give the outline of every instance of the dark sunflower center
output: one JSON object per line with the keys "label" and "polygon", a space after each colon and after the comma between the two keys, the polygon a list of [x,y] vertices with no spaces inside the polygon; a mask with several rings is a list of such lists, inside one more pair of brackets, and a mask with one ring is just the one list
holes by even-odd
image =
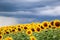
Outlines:
{"label": "dark sunflower center", "polygon": [[35,40],[33,37],[32,40]]}
{"label": "dark sunflower center", "polygon": [[1,35],[1,31],[0,33]]}
{"label": "dark sunflower center", "polygon": [[55,24],[58,28],[60,26],[60,22],[56,22]]}
{"label": "dark sunflower center", "polygon": [[6,34],[9,34],[9,32],[6,32]]}
{"label": "dark sunflower center", "polygon": [[27,27],[24,27],[24,29],[27,29]]}
{"label": "dark sunflower center", "polygon": [[17,26],[20,27],[20,26],[21,25]]}
{"label": "dark sunflower center", "polygon": [[3,36],[0,36],[0,40],[2,37]]}
{"label": "dark sunflower center", "polygon": [[54,23],[52,20],[51,24],[53,27],[53,23]]}
{"label": "dark sunflower center", "polygon": [[45,28],[41,26],[41,29],[43,29]]}
{"label": "dark sunflower center", "polygon": [[49,28],[51,28],[51,25],[49,25]]}
{"label": "dark sunflower center", "polygon": [[32,32],[28,31],[28,35],[29,34]]}
{"label": "dark sunflower center", "polygon": [[35,30],[32,28],[31,30],[34,32]]}
{"label": "dark sunflower center", "polygon": [[14,32],[16,30],[13,29],[12,31]]}
{"label": "dark sunflower center", "polygon": [[40,31],[40,28],[37,28],[37,31]]}
{"label": "dark sunflower center", "polygon": [[18,27],[18,31],[21,31],[20,27],[19,29]]}
{"label": "dark sunflower center", "polygon": [[47,27],[47,23],[44,23],[44,26]]}
{"label": "dark sunflower center", "polygon": [[40,26],[39,24],[38,26]]}

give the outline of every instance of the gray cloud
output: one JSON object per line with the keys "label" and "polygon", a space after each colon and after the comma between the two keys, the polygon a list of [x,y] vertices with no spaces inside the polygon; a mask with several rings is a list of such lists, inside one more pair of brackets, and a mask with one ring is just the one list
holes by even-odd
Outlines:
{"label": "gray cloud", "polygon": [[[0,16],[2,16],[2,17],[0,17],[1,18],[0,20],[1,20],[2,23],[2,25],[5,25],[9,23],[9,26],[12,22],[13,24],[15,23],[18,24],[18,23],[30,23],[30,22],[40,22],[41,21],[41,22],[47,20],[50,21],[50,20],[54,20],[54,19],[60,19],[60,0],[0,0]],[[10,21],[10,22],[7,22],[7,21]],[[4,20],[3,20],[4,19]],[[7,22],[7,23],[6,22]]]}
{"label": "gray cloud", "polygon": [[58,4],[59,6],[60,1],[58,0],[0,0],[0,11],[24,11],[22,10],[27,11],[34,11],[33,8],[37,8],[39,7],[42,8],[40,7],[50,6],[54,6],[52,5],[56,6]]}

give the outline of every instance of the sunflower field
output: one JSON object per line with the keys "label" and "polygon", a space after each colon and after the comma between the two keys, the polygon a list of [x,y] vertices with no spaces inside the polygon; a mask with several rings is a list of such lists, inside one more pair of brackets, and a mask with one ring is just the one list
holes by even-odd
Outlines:
{"label": "sunflower field", "polygon": [[51,21],[44,21],[40,23],[41,22],[33,23],[35,22],[31,23],[25,24],[20,24],[8,26],[4,26],[0,27],[0,40],[60,40],[60,20],[53,20]]}

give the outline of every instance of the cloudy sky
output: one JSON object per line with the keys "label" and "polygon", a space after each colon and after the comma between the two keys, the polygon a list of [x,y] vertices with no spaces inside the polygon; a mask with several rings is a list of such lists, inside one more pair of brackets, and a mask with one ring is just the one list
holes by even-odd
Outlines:
{"label": "cloudy sky", "polygon": [[60,19],[60,0],[0,0],[0,26],[7,25],[12,25],[16,24],[25,23],[37,22],[41,22],[46,20],[51,21],[49,20]]}

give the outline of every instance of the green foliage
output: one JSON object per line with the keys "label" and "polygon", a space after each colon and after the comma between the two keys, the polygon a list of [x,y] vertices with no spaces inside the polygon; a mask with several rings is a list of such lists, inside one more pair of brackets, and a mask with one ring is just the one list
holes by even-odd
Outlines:
{"label": "green foliage", "polygon": [[33,34],[37,39],[38,40],[60,40],[60,29],[48,29],[43,31],[42,31],[39,33],[33,33]]}
{"label": "green foliage", "polygon": [[19,32],[15,33],[17,34],[12,34],[14,33],[4,35],[3,38],[4,39],[9,36],[10,37],[14,38],[12,39],[15,40],[29,40],[29,35],[28,37],[25,33]]}
{"label": "green foliage", "polygon": [[[47,29],[40,32],[41,33],[33,32],[33,34],[32,35],[36,37],[37,40],[60,40],[60,29],[56,28],[58,29]],[[7,34],[3,36],[3,39],[7,37],[8,36],[12,37],[14,40],[30,40],[30,36],[26,35],[26,33],[24,32],[17,32],[16,34],[10,33],[12,34]]]}

